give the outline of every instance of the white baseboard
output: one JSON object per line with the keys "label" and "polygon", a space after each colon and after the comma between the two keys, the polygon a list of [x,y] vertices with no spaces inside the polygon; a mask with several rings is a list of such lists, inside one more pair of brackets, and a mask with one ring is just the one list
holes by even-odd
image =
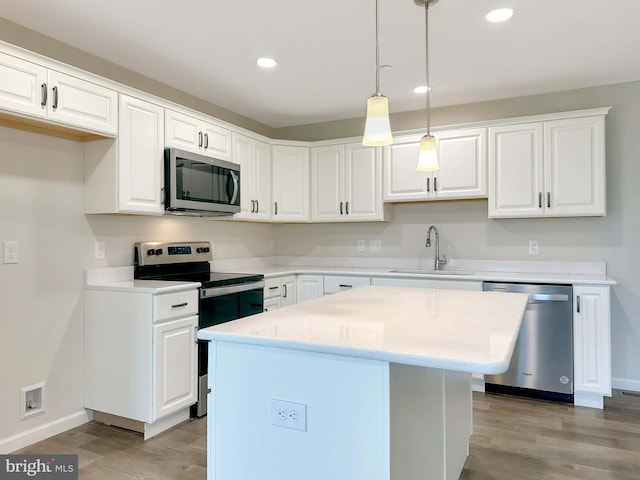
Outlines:
{"label": "white baseboard", "polygon": [[635,391],[640,392],[640,381],[626,379],[618,378],[612,378],[612,386],[614,389],[623,390]]}
{"label": "white baseboard", "polygon": [[92,419],[89,412],[84,410],[78,412],[54,421],[0,440],[0,454],[7,454],[23,448],[88,422]]}

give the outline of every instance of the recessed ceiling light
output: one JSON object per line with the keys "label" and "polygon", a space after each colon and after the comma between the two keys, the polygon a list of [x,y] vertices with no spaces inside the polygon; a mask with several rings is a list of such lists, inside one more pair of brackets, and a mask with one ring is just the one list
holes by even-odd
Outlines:
{"label": "recessed ceiling light", "polygon": [[421,85],[413,89],[414,92],[418,94],[423,94],[432,89],[432,88],[425,85]]}
{"label": "recessed ceiling light", "polygon": [[487,21],[494,23],[498,22],[502,22],[510,19],[513,15],[513,9],[507,8],[501,8],[489,12],[485,17]]}
{"label": "recessed ceiling light", "polygon": [[263,58],[258,58],[256,62],[258,66],[265,68],[272,68],[276,66],[277,64],[276,60],[266,57],[261,57]]}

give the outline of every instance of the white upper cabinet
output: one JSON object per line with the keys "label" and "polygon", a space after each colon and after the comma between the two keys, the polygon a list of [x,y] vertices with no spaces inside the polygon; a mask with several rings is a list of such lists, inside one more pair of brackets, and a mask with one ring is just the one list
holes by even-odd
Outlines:
{"label": "white upper cabinet", "polygon": [[487,129],[483,128],[473,129],[453,130],[436,133],[440,170],[436,172],[420,172],[416,171],[421,135],[401,137],[392,145],[384,148],[384,169],[385,173],[384,194],[384,201],[395,202],[474,198],[483,198],[487,197],[486,176],[486,167],[487,163],[486,144]]}
{"label": "white upper cabinet", "polygon": [[489,216],[493,218],[507,217],[574,216],[601,216],[606,214],[605,193],[605,159],[604,114],[531,123],[491,127],[489,133]]}
{"label": "white upper cabinet", "polygon": [[232,143],[231,131],[225,129],[190,116],[166,108],[165,115],[165,144],[169,146],[223,160],[231,161]]}
{"label": "white upper cabinet", "polygon": [[271,146],[265,143],[240,134],[233,133],[233,161],[241,165],[241,183],[240,187],[241,211],[233,217],[239,219],[271,221],[271,177],[272,171]]}
{"label": "white upper cabinet", "polygon": [[42,104],[45,94],[47,78],[47,69],[41,66],[0,52],[0,108],[37,117],[46,118],[46,110]]}
{"label": "white upper cabinet", "polygon": [[59,124],[75,127],[82,130],[115,136],[117,130],[117,92],[97,84],[72,76],[64,74],[0,52],[0,108],[16,113],[40,118]]}
{"label": "white upper cabinet", "polygon": [[164,210],[162,191],[164,180],[163,174],[164,130],[164,109],[157,105],[131,97],[121,95],[119,109],[118,163],[119,181],[119,211],[125,213],[141,213],[162,214]]}
{"label": "white upper cabinet", "polygon": [[272,190],[273,213],[271,218],[275,222],[308,222],[310,218],[310,183],[309,148],[305,147],[277,145],[273,147]]}
{"label": "white upper cabinet", "polygon": [[313,148],[311,152],[311,218],[312,222],[361,221],[375,221],[384,220],[384,211],[381,192],[382,184],[382,171],[380,149],[364,146],[358,142],[344,145],[334,145]]}

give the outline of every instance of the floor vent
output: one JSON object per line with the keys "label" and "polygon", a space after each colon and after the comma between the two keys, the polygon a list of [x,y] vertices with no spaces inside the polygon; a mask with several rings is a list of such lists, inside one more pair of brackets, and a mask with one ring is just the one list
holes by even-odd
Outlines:
{"label": "floor vent", "polygon": [[635,398],[640,399],[640,392],[620,390],[619,393],[621,396],[626,397]]}

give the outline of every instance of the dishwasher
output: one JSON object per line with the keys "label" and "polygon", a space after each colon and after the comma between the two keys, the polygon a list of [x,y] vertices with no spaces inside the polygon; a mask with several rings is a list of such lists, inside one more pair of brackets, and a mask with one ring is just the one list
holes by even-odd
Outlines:
{"label": "dishwasher", "polygon": [[529,298],[509,368],[505,373],[497,375],[485,375],[485,388],[486,392],[504,393],[569,402],[573,402],[573,348],[572,287],[568,285],[555,285],[483,282],[483,291],[526,293]]}

